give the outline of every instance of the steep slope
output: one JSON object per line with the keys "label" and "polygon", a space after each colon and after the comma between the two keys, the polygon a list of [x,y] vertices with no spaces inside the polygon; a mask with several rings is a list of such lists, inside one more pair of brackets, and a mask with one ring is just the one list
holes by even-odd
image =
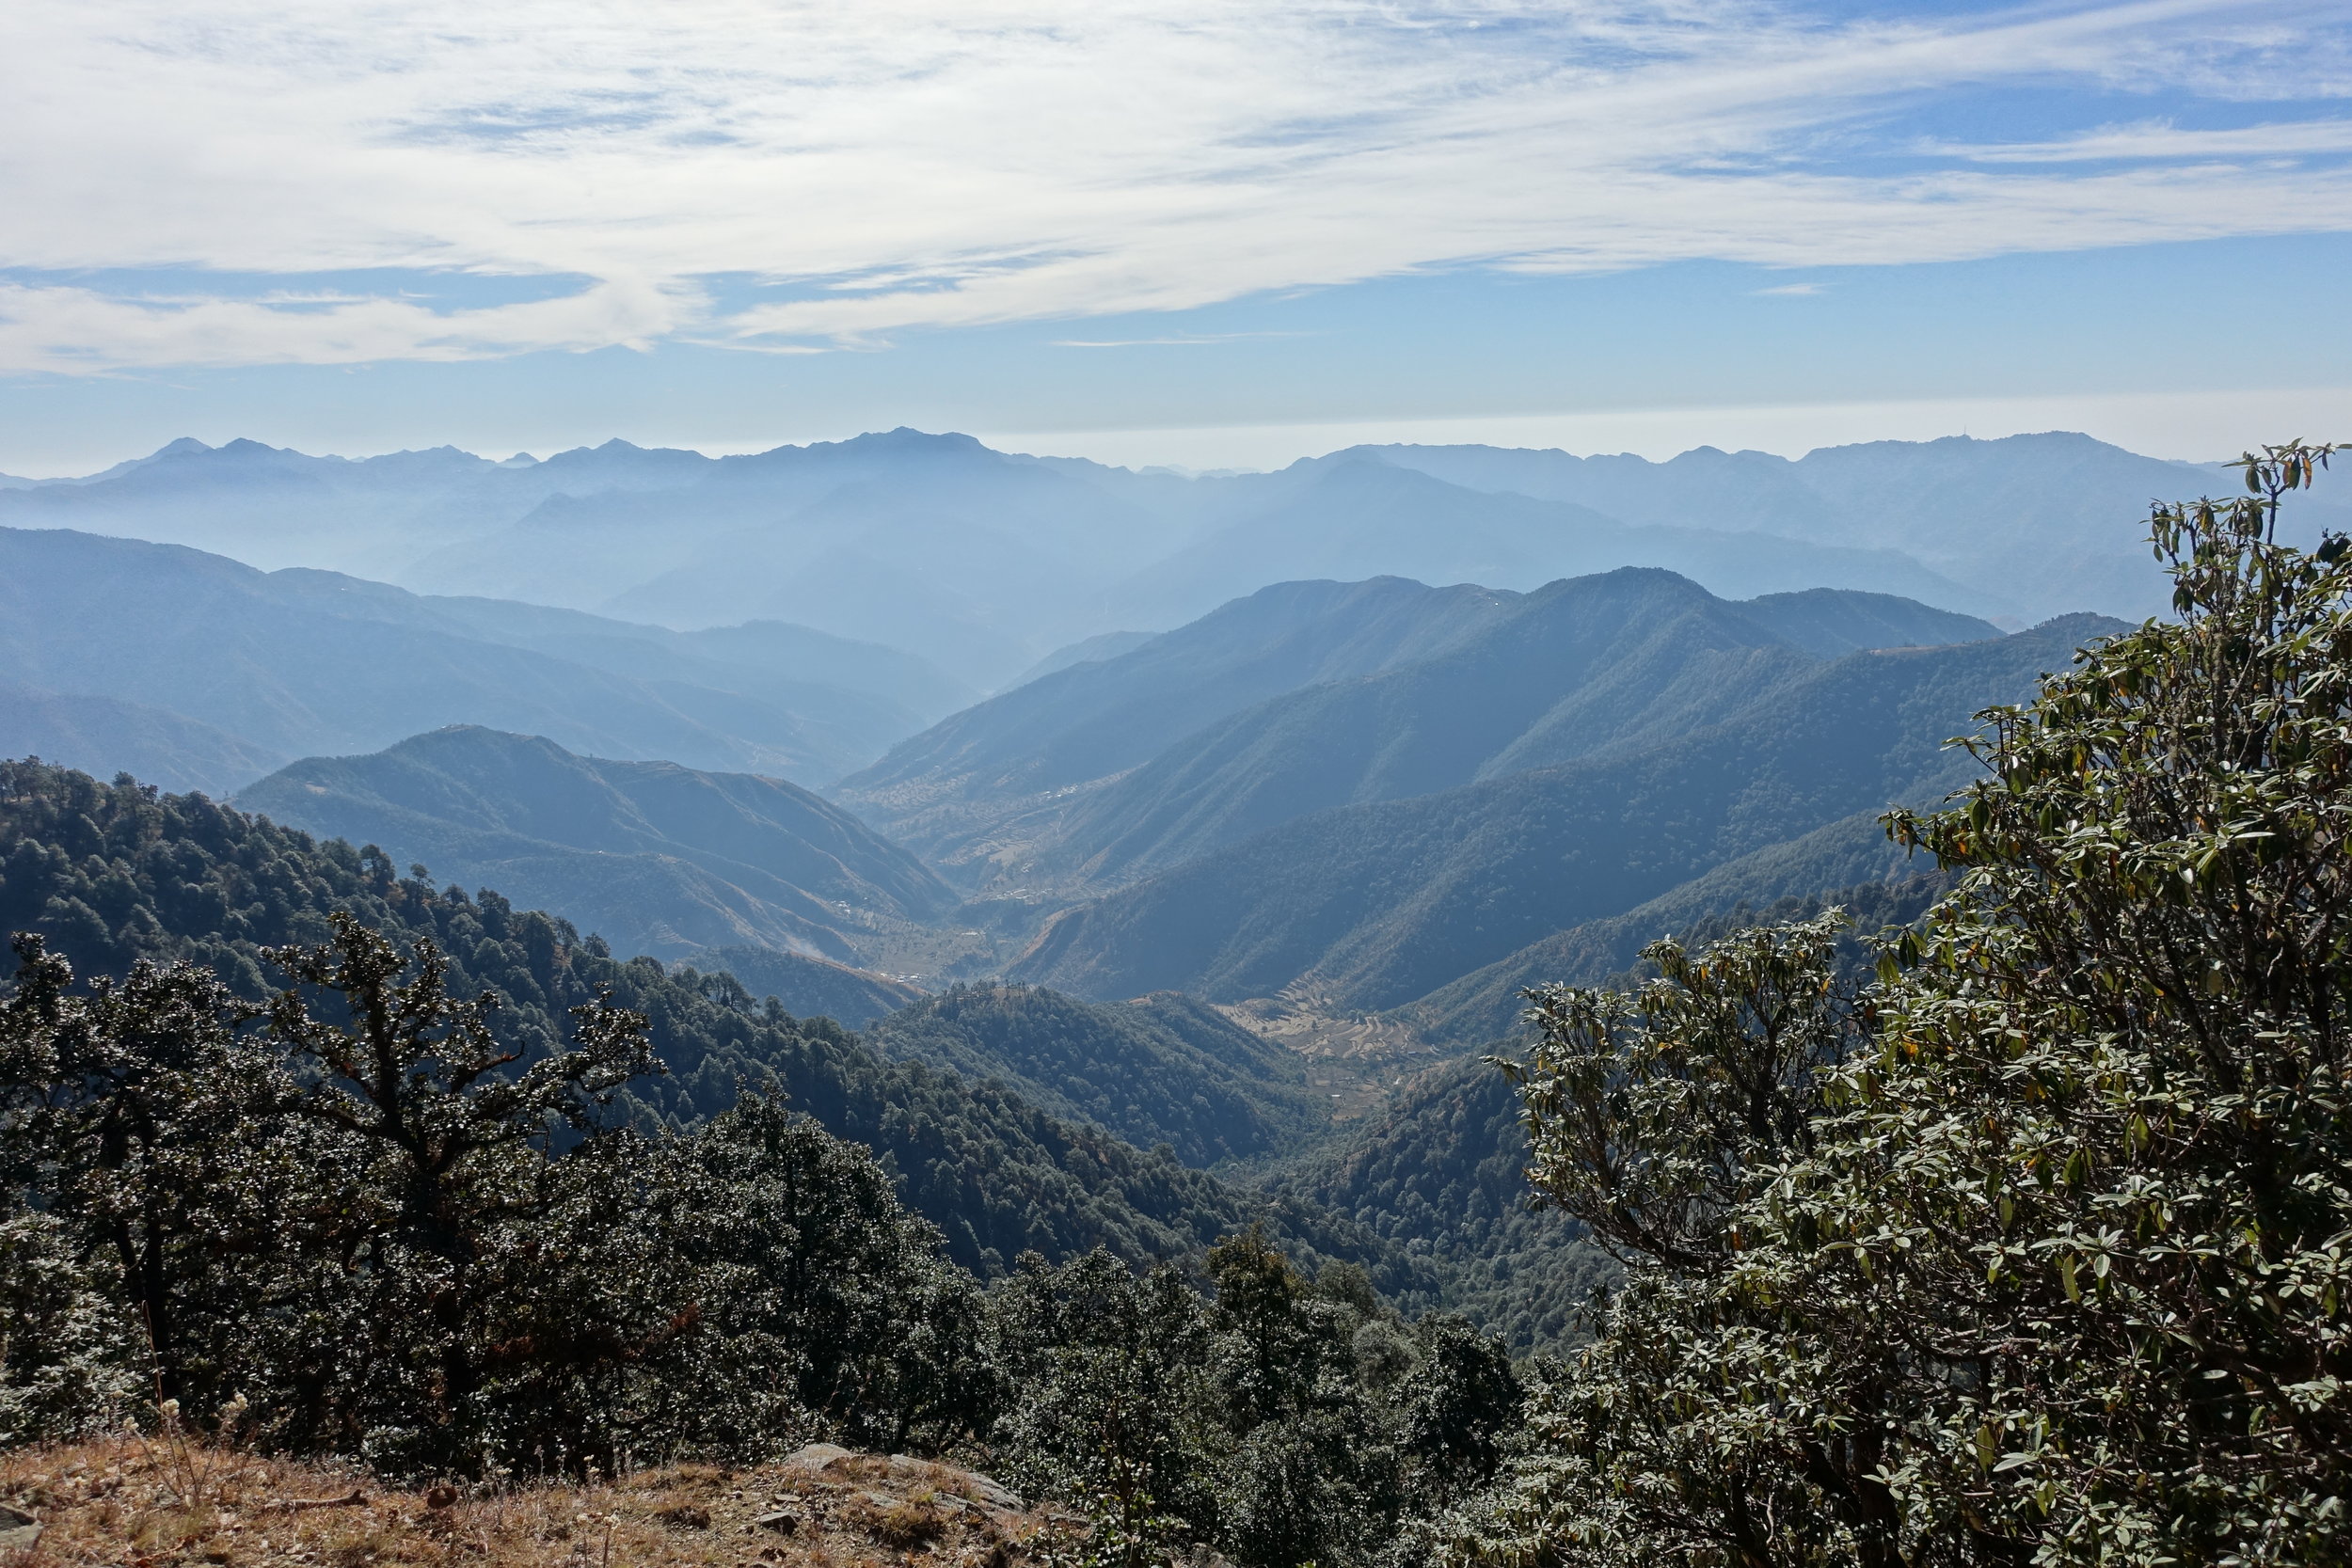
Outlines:
{"label": "steep slope", "polygon": [[1331,1210],[1435,1265],[1445,1284],[1437,1302],[1502,1335],[1518,1354],[1564,1349],[1595,1289],[1615,1277],[1615,1264],[1556,1211],[1534,1209],[1525,1174],[1532,1152],[1517,1096],[1500,1071],[1480,1059],[1446,1065],[1420,1075],[1347,1138],[1306,1156],[1274,1178],[1269,1186],[1295,1203]]}
{"label": "steep slope", "polygon": [[2024,694],[2040,673],[2064,666],[2076,644],[2113,625],[2077,616],[2004,639],[1937,649],[1853,654],[1712,728],[1633,753],[1537,769],[1422,797],[1327,811],[1275,828],[1058,916],[1010,974],[1089,997],[1182,988],[1221,1000],[1272,995],[1292,984],[1310,983],[1352,1008],[1383,1008],[1413,1000],[1552,932],[1629,910],[1726,862],[1858,813],[1943,792],[1970,764],[1942,745],[1981,706]]}
{"label": "steep slope", "polygon": [[603,934],[622,950],[675,958],[710,945],[762,944],[855,962],[860,929],[930,917],[952,902],[948,890],[918,862],[820,799],[780,780],[698,771],[669,763],[617,761],[577,755],[545,738],[458,726],[419,736],[373,755],[305,758],[240,793],[236,805],[314,832],[379,844],[403,863],[421,860],[445,879],[494,883]]}
{"label": "steep slope", "polygon": [[278,978],[260,959],[265,945],[324,941],[330,911],[343,911],[402,941],[429,935],[452,961],[450,984],[459,994],[491,989],[504,1000],[490,1021],[503,1041],[531,1059],[568,1034],[568,1009],[603,994],[646,1016],[665,1074],[633,1083],[618,1109],[652,1129],[689,1124],[732,1105],[743,1085],[778,1093],[836,1134],[874,1148],[907,1204],[940,1227],[955,1261],[993,1275],[1027,1249],[1062,1260],[1101,1245],[1132,1263],[1194,1255],[1221,1236],[1262,1219],[1311,1267],[1324,1256],[1361,1262],[1383,1288],[1409,1294],[1435,1290],[1429,1272],[1350,1222],[1292,1198],[1272,1201],[1089,1127],[1049,1116],[1008,1090],[914,1064],[887,1064],[827,1020],[797,1021],[763,1005],[730,975],[668,969],[649,957],[616,962],[581,943],[566,923],[489,893],[478,897],[401,878],[341,842],[329,842],[195,798],[106,785],[70,770],[0,762],[0,929],[39,931],[85,975],[125,974],[134,962],[189,959],[212,966],[242,995],[260,1001]]}
{"label": "steep slope", "polygon": [[1901,647],[1933,646],[1983,640],[2001,635],[1998,627],[1977,617],[1960,614],[1896,595],[1822,588],[1766,594],[1740,602],[1741,614],[1819,657],[1833,658],[1851,652]]}
{"label": "steep slope", "polygon": [[1635,967],[1641,948],[1665,935],[1698,941],[1733,924],[1800,918],[1833,903],[1847,909],[1861,934],[1912,921],[1947,885],[1943,875],[1912,860],[1887,840],[1877,812],[1866,812],[1731,861],[1629,911],[1554,932],[1390,1012],[1422,1039],[1456,1049],[1487,1045],[1518,1034],[1524,990],[1551,983],[1589,985],[1612,982]]}
{"label": "steep slope", "polygon": [[1329,1123],[1328,1110],[1308,1098],[1301,1061],[1184,998],[1091,1005],[1043,989],[961,985],[892,1015],[874,1027],[869,1042],[888,1059],[920,1061],[977,1079],[1001,1080],[1029,1101],[1059,1117],[1102,1127],[1141,1148],[1168,1144],[1184,1164],[1198,1167],[1290,1150]]}
{"label": "steep slope", "polygon": [[1112,631],[1087,638],[1056,650],[999,688],[999,694],[1074,665],[1107,660],[1133,651],[1153,639],[1153,632]]}
{"label": "steep slope", "polygon": [[115,698],[58,695],[0,680],[0,757],[37,757],[62,766],[108,776],[126,771],[175,790],[225,795],[284,764],[287,758],[183,715]]}
{"label": "steep slope", "polygon": [[[0,530],[0,658],[15,679],[38,689],[126,700],[168,708],[279,754],[371,750],[419,731],[464,721],[549,735],[567,745],[610,755],[671,758],[695,766],[753,769],[819,782],[864,759],[906,716],[865,736],[843,733],[839,713],[888,714],[882,699],[809,685],[827,715],[811,719],[758,695],[674,678],[649,665],[642,678],[473,634],[457,619],[394,587],[306,570],[269,574],[204,552],[71,531]],[[649,642],[646,657],[668,657]]]}
{"label": "steep slope", "polygon": [[[1331,1209],[1433,1262],[1444,1281],[1441,1303],[1504,1335],[1519,1351],[1552,1349],[1573,1336],[1594,1288],[1613,1278],[1614,1264],[1556,1212],[1533,1206],[1524,1176],[1532,1153],[1518,1095],[1483,1055],[1427,1069],[1393,1094],[1385,1109],[1340,1137],[1288,1163],[1268,1184],[1296,1202]],[[1630,990],[1654,974],[1637,962],[1640,946],[1669,933],[1696,949],[1745,927],[1809,918],[1833,904],[1846,909],[1854,925],[1839,949],[1848,974],[1862,977],[1876,957],[1861,938],[1916,920],[1949,883],[1941,873],[1913,869],[1910,874],[1770,898],[1746,898],[1719,873],[1652,905],[1549,939],[1404,1011],[1409,1015],[1452,998],[1454,1044],[1481,1046],[1505,1058],[1522,1058],[1532,1043],[1519,988],[1557,982]],[[1745,891],[1759,893],[1770,883],[1751,876]]]}
{"label": "steep slope", "polygon": [[1470,586],[1437,590],[1397,578],[1364,582],[1285,582],[1263,589],[1117,657],[1075,665],[1000,694],[897,746],[876,765],[840,783],[834,795],[935,858],[949,863],[975,862],[989,853],[991,835],[1031,841],[1041,830],[1034,824],[1008,832],[1025,816],[1041,813],[1049,820],[1070,791],[1141,764],[1190,731],[1281,692],[1317,682],[1365,674],[1437,653],[1505,611],[1517,596]]}
{"label": "steep slope", "polygon": [[1274,501],[1152,565],[1111,594],[1108,608],[1124,625],[1164,625],[1194,616],[1261,583],[1290,578],[1394,575],[1434,583],[1472,582],[1524,591],[1556,578],[1635,565],[1662,567],[1692,578],[1728,597],[1826,586],[1901,594],[1959,610],[1997,610],[2008,598],[1963,586],[1895,551],[1819,544],[1795,538],[1623,520],[1575,503],[1467,488],[1411,468],[1343,455],[1309,466],[1305,483],[1288,486]]}
{"label": "steep slope", "polygon": [[[1502,1073],[1480,1055],[1426,1070],[1392,1094],[1386,1107],[1345,1134],[1286,1164],[1268,1184],[1299,1203],[1329,1208],[1434,1262],[1444,1282],[1440,1302],[1504,1336],[1520,1352],[1558,1347],[1574,1334],[1594,1288],[1614,1277],[1614,1264],[1556,1212],[1533,1206],[1525,1178],[1531,1153],[1519,1101]],[[1742,896],[1742,886],[1721,877],[1727,866],[1663,901],[1551,938],[1404,1011],[1408,1017],[1452,998],[1452,1043],[1482,1046],[1505,1058],[1523,1057],[1531,1042],[1520,988],[1557,982],[1630,990],[1652,975],[1638,964],[1639,948],[1669,933],[1692,947],[1702,947],[1743,927],[1808,918],[1833,904],[1846,909],[1854,925],[1840,952],[1849,974],[1864,974],[1875,957],[1860,937],[1915,921],[1948,884],[1941,873],[1920,872],[1771,898]],[[1752,874],[1743,891],[1759,894],[1769,883]],[[1834,876],[1829,859],[1815,867]]]}
{"label": "steep slope", "polygon": [[689,952],[680,961],[702,972],[730,974],[754,996],[774,998],[789,1012],[802,1017],[820,1016],[832,1019],[860,1031],[900,1008],[920,1001],[924,993],[913,987],[865,971],[804,955],[766,947],[723,945]]}
{"label": "steep slope", "polygon": [[1332,681],[1286,694],[1202,729],[1073,804],[1043,860],[1076,880],[1113,883],[1182,862],[1295,817],[1353,803],[1398,799],[1691,734],[1755,704],[1829,657],[1861,647],[1984,639],[2000,635],[1989,624],[1894,598],[1823,590],[1738,603],[1723,601],[1686,578],[1656,569],[1629,569],[1548,584],[1511,606],[1505,613],[1437,656],[1354,681]]}

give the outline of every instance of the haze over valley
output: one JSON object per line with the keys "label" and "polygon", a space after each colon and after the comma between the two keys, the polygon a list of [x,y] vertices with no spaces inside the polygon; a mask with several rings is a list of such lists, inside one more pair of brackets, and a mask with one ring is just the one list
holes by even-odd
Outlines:
{"label": "haze over valley", "polygon": [[755,990],[862,1027],[955,986],[1033,986],[1079,1005],[1178,995],[1319,1067],[1325,1107],[1357,1120],[1410,1068],[1508,1037],[1524,986],[1619,973],[1648,939],[1744,908],[1873,897],[1919,875],[1875,826],[1889,806],[1931,806],[1970,773],[1945,742],[2096,637],[2161,608],[2164,581],[2126,520],[2153,490],[2214,487],[2226,469],[2149,459],[2070,434],[1826,450],[1797,461],[1701,449],[1666,463],[1481,447],[1352,449],[1269,472],[1200,476],[998,453],[967,437],[898,431],[736,459],[607,445],[497,463],[448,449],[357,461],[188,439],[87,478],[0,490],[8,660],[0,750],[212,798],[559,915],[615,952],[731,973]]}

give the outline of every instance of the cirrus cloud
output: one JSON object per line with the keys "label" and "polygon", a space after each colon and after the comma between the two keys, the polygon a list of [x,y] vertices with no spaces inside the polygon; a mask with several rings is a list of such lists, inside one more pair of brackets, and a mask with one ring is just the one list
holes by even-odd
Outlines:
{"label": "cirrus cloud", "polygon": [[[1881,263],[2352,227],[2343,120],[2310,109],[2352,88],[2340,7],[2153,0],[1968,16],[1831,21],[1756,0],[1438,0],[1434,3],[969,0],[739,0],[333,3],[18,0],[0,38],[0,370],[87,372],[143,366],[466,358],[681,341],[786,352],[878,344],[906,331],[1184,309],[1259,293],[1469,266],[1525,272],[1600,271],[1704,257],[1781,267]],[[1905,117],[1967,93],[2025,88],[2255,109],[2259,124],[2211,127],[2121,117],[2008,145],[1917,135]],[[466,279],[586,278],[553,297],[466,302]],[[370,283],[273,297],[219,279],[365,273]]]}

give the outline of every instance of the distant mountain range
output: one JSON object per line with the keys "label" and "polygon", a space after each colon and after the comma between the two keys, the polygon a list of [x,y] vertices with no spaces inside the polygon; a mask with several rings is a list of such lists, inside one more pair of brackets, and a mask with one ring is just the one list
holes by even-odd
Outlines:
{"label": "distant mountain range", "polygon": [[297,754],[372,751],[421,731],[458,721],[542,734],[584,752],[825,782],[877,756],[889,743],[974,699],[978,693],[913,655],[787,625],[762,623],[682,633],[511,601],[421,596],[385,584],[304,568],[266,572],[195,549],[58,530],[0,529],[0,675],[22,694],[0,709],[0,754],[38,753],[107,772],[125,766],[161,782],[223,792]]}
{"label": "distant mountain range", "polygon": [[2066,667],[2076,645],[2118,625],[2083,615],[2008,637],[1936,648],[1861,652],[1807,669],[1783,668],[1751,687],[1752,699],[1674,735],[1636,726],[1623,744],[1572,760],[1408,797],[1313,811],[1197,856],[1057,917],[1009,975],[1091,997],[1177,988],[1223,1002],[1304,990],[1345,1009],[1398,1008],[1558,932],[1635,909],[1732,863],[1900,802],[1934,800],[1966,775],[1970,759],[1944,747],[1979,707],[2026,695],[2040,673]]}
{"label": "distant mountain range", "polygon": [[[1477,447],[1358,447],[1266,473],[1192,477],[994,451],[969,437],[898,431],[730,458],[610,444],[499,464],[448,449],[355,461],[187,440],[87,479],[0,486],[0,747],[237,798],[318,830],[374,838],[441,875],[503,883],[622,944],[671,958],[835,964],[794,992],[877,1019],[912,995],[882,971],[925,971],[924,986],[1005,976],[1100,1001],[1178,989],[1230,1004],[1288,998],[1466,1040],[1543,966],[1617,960],[1661,920],[1902,877],[1871,823],[1890,800],[1931,798],[1959,764],[1936,745],[2108,622],[2068,622],[2001,635],[2047,610],[2158,611],[2162,586],[2136,526],[2149,499],[2225,487],[2226,469],[2150,460],[2074,435],[1873,444],[1786,458],[1699,449],[1666,463]],[[755,854],[715,844],[633,794],[656,764],[780,834]],[[539,794],[603,790],[601,814],[552,825],[535,814]],[[832,869],[779,859],[786,842],[829,845]],[[2343,520],[2326,491],[2294,526]]]}
{"label": "distant mountain range", "polygon": [[[1466,1308],[1524,1348],[1558,1344],[1608,1259],[1524,1202],[1525,1143],[1509,1086],[1469,1055],[1515,1038],[1528,986],[1634,981],[1645,942],[1843,904],[1865,931],[1915,919],[1947,883],[1886,841],[1881,811],[1939,800],[1975,766],[1946,741],[2163,597],[2135,524],[2149,499],[2226,488],[2233,476],[2059,436],[1832,449],[1796,461],[1702,450],[1664,463],[1482,448],[1359,447],[1270,474],[1187,477],[997,453],[967,438],[900,432],[732,459],[608,446],[499,465],[449,450],[356,461],[186,441],[86,481],[0,483],[0,750],[230,800],[165,799],[16,762],[0,768],[0,905],[95,973],[201,955],[249,997],[264,991],[263,944],[319,937],[331,908],[444,942],[461,977],[504,987],[516,1022],[545,1037],[592,983],[647,1011],[670,1069],[621,1106],[647,1127],[688,1125],[757,1082],[879,1154],[959,1260],[997,1274],[1026,1251],[1184,1258],[1260,1219],[1311,1257],[1358,1260],[1401,1303]],[[2327,490],[2292,526],[2352,522]]]}
{"label": "distant mountain range", "polygon": [[946,720],[838,785],[836,795],[957,874],[983,887],[1100,888],[1173,865],[1295,817],[1356,802],[1401,799],[1692,732],[1759,703],[1777,688],[1854,649],[1938,644],[1999,637],[1992,624],[1890,596],[1824,589],[1731,603],[1670,572],[1629,568],[1518,594],[1473,587],[1436,589],[1402,579],[1279,584],[1123,654],[1045,675]]}
{"label": "distant mountain range", "polygon": [[878,1019],[916,994],[878,971],[922,970],[922,987],[1000,974],[1096,1000],[1181,990],[1228,1003],[1287,997],[1341,1013],[1388,1012],[1424,1038],[1470,1038],[1558,954],[1518,951],[1612,920],[1606,949],[1635,947],[1665,917],[1899,876],[1870,816],[1892,800],[1929,799],[1957,775],[1940,743],[2106,624],[2085,620],[2005,638],[1989,622],[1891,595],[1822,588],[1730,601],[1661,568],[1625,568],[1522,591],[1386,578],[1275,583],[1167,634],[1083,644],[1068,664],[950,714],[836,786],[834,806],[787,781],[820,784],[866,748],[970,691],[917,657],[779,622],[681,632],[511,601],[437,597],[310,568],[266,573],[195,550],[59,531],[0,530],[0,631],[17,682],[0,691],[0,749],[213,789],[305,830],[375,843],[446,878],[506,888],[629,951],[750,971],[795,1005]]}
{"label": "distant mountain range", "polygon": [[[293,828],[383,847],[399,863],[421,863],[444,880],[495,887],[604,937],[618,953],[696,959],[707,949],[762,948],[851,965],[862,961],[861,938],[882,926],[930,921],[956,903],[952,893],[919,862],[841,810],[786,782],[747,775],[695,771],[669,762],[621,761],[577,755],[546,738],[456,726],[418,736],[373,755],[306,758],[239,792],[232,803]],[[769,988],[787,993],[807,980]]]}
{"label": "distant mountain range", "polygon": [[[1631,523],[1759,533],[1804,540],[1823,546],[1896,552],[2029,620],[2085,609],[2136,619],[2169,612],[2169,582],[2149,554],[2139,527],[2151,502],[2236,492],[2239,475],[2223,465],[2155,461],[2074,433],[2046,433],[1981,441],[1960,436],[1925,442],[1883,441],[1816,450],[1798,459],[1702,447],[1661,464],[1628,455],[1577,457],[1565,452],[1471,446],[1391,446],[1352,449],[1319,461],[1374,459],[1487,493],[1520,495],[1581,505]],[[2303,499],[2289,523],[2298,543],[2315,539],[2320,528],[2352,526],[2352,503],[2338,487]],[[1896,588],[1950,608],[1979,609],[1931,593]]]}
{"label": "distant mountain range", "polygon": [[[2072,434],[1820,450],[1798,460],[1700,449],[1667,462],[1478,447],[1363,447],[1304,461],[1276,473],[1185,477],[997,452],[966,436],[901,431],[723,459],[613,442],[532,463],[495,463],[449,449],[346,461],[234,441],[215,449],[187,440],[87,479],[0,487],[0,527],[63,528],[192,546],[264,567],[310,566],[394,582],[421,593],[489,595],[688,629],[768,619],[915,652],[981,689],[1004,686],[1066,647],[1106,634],[1167,630],[1279,580],[1394,576],[1516,591],[1629,564],[1670,568],[1729,598],[1827,587],[1896,594],[2018,626],[2076,609],[2137,617],[2164,610],[2164,585],[2134,525],[2150,499],[2229,488],[2226,470],[2149,459]],[[2305,525],[2346,520],[2344,503],[2329,498],[2300,511]]]}

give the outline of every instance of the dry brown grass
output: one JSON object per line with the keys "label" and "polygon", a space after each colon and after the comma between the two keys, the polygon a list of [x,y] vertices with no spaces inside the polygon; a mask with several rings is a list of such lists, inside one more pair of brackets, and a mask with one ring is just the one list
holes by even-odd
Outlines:
{"label": "dry brown grass", "polygon": [[127,1437],[0,1453],[0,1498],[34,1513],[46,1528],[39,1543],[0,1568],[875,1568],[898,1562],[1001,1568],[1026,1560],[1055,1526],[1049,1515],[987,1505],[985,1484],[952,1468],[874,1455],[842,1457],[824,1466],[781,1465],[742,1471],[680,1465],[588,1485],[552,1483],[490,1491],[447,1483],[412,1492],[386,1487],[355,1469],[263,1458],[196,1445]]}

